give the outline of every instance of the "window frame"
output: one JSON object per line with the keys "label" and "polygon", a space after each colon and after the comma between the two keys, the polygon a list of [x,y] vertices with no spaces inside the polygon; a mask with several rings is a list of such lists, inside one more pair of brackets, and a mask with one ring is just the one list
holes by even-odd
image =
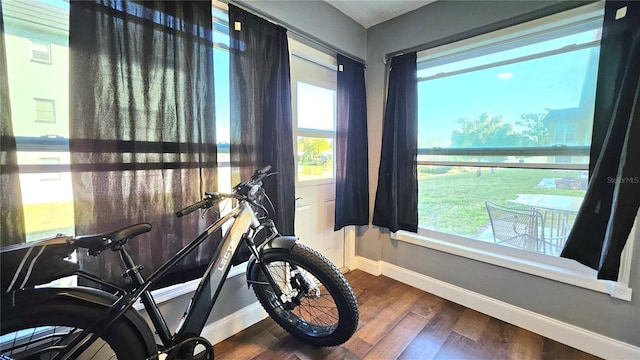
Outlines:
{"label": "window frame", "polygon": [[[55,100],[51,99],[38,98],[34,98],[34,103],[35,117],[34,121],[40,123],[45,123],[54,124],[57,122],[56,113]],[[43,104],[45,103],[51,105],[51,110],[46,112],[51,113],[51,119],[42,118],[37,115],[42,111],[38,109],[38,104]]]}
{"label": "window frame", "polygon": [[[405,231],[399,231],[390,235],[393,239],[518,271],[608,294],[615,298],[631,301],[632,290],[629,285],[634,240],[640,237],[640,212],[639,212],[622,255],[618,281],[598,280],[596,271],[571,260],[523,250],[420,227],[417,234]],[[469,46],[471,42],[485,43],[492,38],[501,40],[510,35],[521,36],[521,34],[546,23],[552,23],[568,26],[572,21],[586,22],[592,20],[593,12],[599,12],[603,15],[604,2],[598,2],[517,25],[425,50],[418,53],[418,61],[425,56],[439,51],[450,52],[457,45]],[[445,148],[418,149],[418,155],[500,155],[508,152],[509,155],[580,156],[589,155],[590,146],[569,146],[552,147],[506,148],[465,148]],[[578,170],[588,170],[588,164],[499,163],[483,162],[429,161],[416,159],[416,165],[458,166],[549,169]]]}
{"label": "window frame", "polygon": [[[52,50],[50,42],[34,39],[30,39],[30,47],[29,45],[30,53],[30,61],[34,62],[48,65],[52,64]],[[36,53],[47,54],[47,59],[41,59],[33,55]],[[38,48],[46,48],[46,52],[41,50]]]}
{"label": "window frame", "polygon": [[[338,70],[336,58],[301,42],[289,37],[289,42],[291,70],[292,114],[292,132],[294,152],[295,170],[295,186],[311,186],[329,184],[334,184],[336,180],[337,163],[336,165],[337,148],[337,70]],[[297,82],[302,82],[310,85],[332,90],[334,91],[334,119],[333,130],[325,130],[304,128],[298,127],[297,114]],[[297,141],[298,137],[324,138],[333,140],[333,162],[332,177],[328,178],[308,180],[300,180],[298,172],[298,145]],[[317,67],[321,71],[330,71],[332,75],[331,79],[322,76],[310,78],[304,74],[305,72],[295,68],[295,62],[301,61],[307,66]]]}

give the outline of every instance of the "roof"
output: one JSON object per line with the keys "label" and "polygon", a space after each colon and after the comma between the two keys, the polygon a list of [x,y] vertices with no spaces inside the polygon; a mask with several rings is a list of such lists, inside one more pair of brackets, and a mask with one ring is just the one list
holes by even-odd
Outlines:
{"label": "roof", "polygon": [[574,123],[580,122],[580,120],[584,115],[582,109],[578,107],[573,108],[567,108],[563,109],[551,110],[548,113],[542,121],[546,124],[559,123],[576,122]]}

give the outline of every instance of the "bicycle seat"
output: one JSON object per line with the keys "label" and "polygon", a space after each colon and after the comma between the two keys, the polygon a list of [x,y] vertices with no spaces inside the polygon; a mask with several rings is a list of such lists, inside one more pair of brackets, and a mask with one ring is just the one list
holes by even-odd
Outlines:
{"label": "bicycle seat", "polygon": [[122,245],[132,238],[136,236],[150,231],[153,227],[148,223],[138,223],[140,224],[131,225],[117,230],[91,235],[85,235],[76,237],[74,241],[74,246],[77,248],[83,248],[88,249],[89,256],[97,256],[103,251],[116,245]]}
{"label": "bicycle seat", "polygon": [[78,264],[65,260],[74,250],[72,243],[72,237],[61,235],[52,238],[31,242],[6,246],[0,249],[1,271],[0,287],[3,294],[13,290],[44,284],[63,277],[71,275],[79,268]]}

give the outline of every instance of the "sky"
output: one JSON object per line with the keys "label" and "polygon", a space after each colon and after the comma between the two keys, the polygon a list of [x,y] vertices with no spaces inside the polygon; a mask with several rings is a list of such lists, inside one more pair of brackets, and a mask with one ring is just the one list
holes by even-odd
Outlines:
{"label": "sky", "polygon": [[230,113],[229,82],[229,52],[227,51],[216,48],[214,51],[214,72],[215,94],[216,131],[217,143],[230,143],[230,129],[229,125]]}
{"label": "sky", "polygon": [[[418,90],[419,102],[419,147],[449,146],[452,132],[460,127],[457,120],[461,118],[476,119],[485,112],[492,116],[502,116],[504,123],[515,123],[522,114],[544,112],[546,108],[553,109],[571,108],[579,106],[584,81],[592,51],[598,51],[598,47],[579,50],[476,71],[419,82]],[[561,39],[515,49],[489,57],[473,59],[445,65],[429,70],[420,71],[419,75],[426,76],[470,67],[531,54],[547,49],[557,49],[569,44],[589,42],[594,38],[594,30]],[[585,91],[596,91],[590,88]]]}

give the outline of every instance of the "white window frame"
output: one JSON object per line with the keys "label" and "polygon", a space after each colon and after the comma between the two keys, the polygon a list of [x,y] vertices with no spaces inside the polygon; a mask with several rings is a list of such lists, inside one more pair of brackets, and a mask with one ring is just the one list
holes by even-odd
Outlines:
{"label": "white window frame", "polygon": [[[420,227],[417,234],[404,231],[399,231],[390,235],[393,239],[479,261],[565,283],[599,292],[610,294],[614,298],[631,301],[632,290],[629,286],[629,281],[634,242],[640,237],[640,226],[635,225],[640,221],[640,212],[639,212],[622,255],[618,281],[597,280],[597,271],[571,260],[504,246],[427,229]],[[577,18],[589,18],[595,12],[603,12],[604,2],[598,2],[565,12],[479,36],[474,38],[428,50],[419,53],[418,58],[436,54],[445,54],[449,53],[459,46],[469,46],[473,44],[485,44],[493,39],[504,39],[540,28],[552,23],[556,25],[560,22],[572,22]],[[531,167],[540,168],[537,164],[524,164],[523,168]],[[453,163],[444,163],[439,165],[460,165]],[[576,168],[583,169],[584,165],[580,165]]]}
{"label": "white window frame", "polygon": [[[35,122],[42,123],[48,123],[52,124],[56,123],[56,119],[55,100],[50,99],[38,98],[34,98],[34,100]],[[51,105],[52,109],[51,111],[52,117],[51,119],[47,119],[39,117],[38,114],[38,103],[46,103]]]}
{"label": "white window frame", "polygon": [[[323,130],[299,128],[297,121],[297,106],[296,101],[292,101],[292,129],[296,175],[296,186],[310,186],[335,183],[336,179],[336,170],[337,122],[337,72],[338,68],[336,58],[290,37],[289,40],[289,46],[291,61],[293,65],[293,58],[312,64],[312,66],[318,66],[322,70],[332,71],[336,76],[332,81],[328,81],[320,79],[309,81],[307,77],[302,76],[292,65],[291,74],[291,84],[292,100],[297,98],[296,94],[298,81],[311,85],[333,90],[335,91],[334,126],[334,130]],[[329,178],[313,180],[306,180],[300,181],[297,170],[298,159],[297,150],[297,140],[298,136],[305,137],[324,138],[333,140],[333,176]]]}
{"label": "white window frame", "polygon": [[[48,42],[40,40],[30,39],[30,61],[45,64],[51,64],[52,62],[51,44]],[[37,53],[46,54],[47,59],[42,59],[33,55]],[[47,51],[43,51],[44,48]]]}

